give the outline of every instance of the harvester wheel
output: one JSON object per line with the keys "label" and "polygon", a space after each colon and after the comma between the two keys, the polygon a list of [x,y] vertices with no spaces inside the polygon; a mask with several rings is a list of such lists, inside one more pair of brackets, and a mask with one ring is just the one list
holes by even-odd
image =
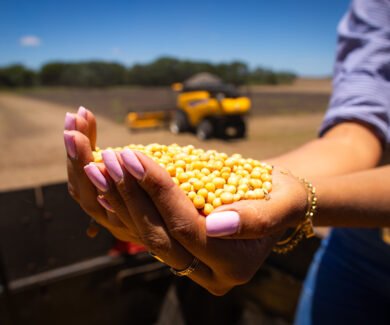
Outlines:
{"label": "harvester wheel", "polygon": [[188,131],[190,127],[189,126],[188,119],[186,113],[180,110],[177,110],[174,115],[170,123],[169,128],[171,132],[171,133],[176,134]]}
{"label": "harvester wheel", "polygon": [[236,137],[239,138],[245,138],[246,136],[246,124],[242,117],[237,122],[236,126],[237,130]]}
{"label": "harvester wheel", "polygon": [[225,139],[234,139],[245,138],[246,136],[246,124],[244,119],[240,116],[234,116],[227,120],[223,123],[221,123],[221,126],[217,129],[221,130],[220,135],[222,137]]}
{"label": "harvester wheel", "polygon": [[213,124],[209,119],[205,119],[199,124],[197,128],[196,133],[197,138],[201,140],[205,140],[210,139],[213,135]]}

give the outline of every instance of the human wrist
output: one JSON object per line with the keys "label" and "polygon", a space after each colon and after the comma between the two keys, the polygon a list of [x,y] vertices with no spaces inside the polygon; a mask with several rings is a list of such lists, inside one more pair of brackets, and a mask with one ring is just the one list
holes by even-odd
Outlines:
{"label": "human wrist", "polygon": [[[292,200],[292,202],[296,203],[296,208],[292,210],[295,217],[292,220],[293,230],[287,231],[287,235],[277,242],[273,249],[274,252],[281,254],[285,254],[294,249],[301,240],[305,238],[309,238],[314,236],[313,222],[313,218],[317,210],[317,199],[315,187],[306,179],[292,176],[290,172],[285,172],[281,171],[281,173],[294,177],[298,180],[304,190],[304,194],[296,188],[301,195],[294,194],[301,199]],[[305,203],[301,200],[305,196]]]}
{"label": "human wrist", "polygon": [[289,178],[290,185],[288,187],[287,192],[284,196],[285,200],[284,199],[285,204],[284,209],[287,213],[285,217],[286,222],[285,225],[289,228],[294,228],[298,226],[302,221],[304,217],[308,207],[308,196],[306,188],[304,183],[297,177],[291,174],[291,172],[283,170],[279,172]]}

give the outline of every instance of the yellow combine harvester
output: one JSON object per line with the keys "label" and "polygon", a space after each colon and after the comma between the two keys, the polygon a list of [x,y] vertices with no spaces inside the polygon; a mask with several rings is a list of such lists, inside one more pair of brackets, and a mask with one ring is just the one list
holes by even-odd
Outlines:
{"label": "yellow combine harvester", "polygon": [[176,108],[174,111],[160,111],[140,113],[130,113],[127,117],[127,123],[131,129],[136,129],[161,126],[169,124],[169,128],[172,133],[177,134],[184,132],[194,132],[200,140],[205,140],[212,137],[229,138],[241,138],[246,136],[246,127],[245,116],[250,109],[251,105],[250,99],[244,96],[240,96],[238,92],[233,86],[229,85],[223,84],[220,79],[207,73],[201,73],[191,78],[182,84],[178,83],[172,85],[172,89],[178,93]]}

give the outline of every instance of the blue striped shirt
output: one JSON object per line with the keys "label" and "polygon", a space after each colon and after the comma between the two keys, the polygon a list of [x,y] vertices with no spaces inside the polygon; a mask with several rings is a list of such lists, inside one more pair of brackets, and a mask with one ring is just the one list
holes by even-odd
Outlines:
{"label": "blue striped shirt", "polygon": [[[390,300],[390,246],[381,239],[381,229],[335,228],[323,242],[313,262],[303,290],[295,324],[303,325],[310,324],[361,324],[388,324],[388,311]],[[333,126],[343,121],[356,121],[369,125],[375,132],[383,145],[390,144],[390,0],[354,0],[338,27],[338,44],[333,83],[333,90],[329,107],[320,130],[320,136]]]}
{"label": "blue striped shirt", "polygon": [[320,131],[321,136],[327,130],[338,123],[345,121],[358,121],[372,127],[383,144],[390,143],[390,0],[354,0],[346,14],[341,21],[338,27],[338,42],[336,60],[334,69],[333,88],[330,104]]}

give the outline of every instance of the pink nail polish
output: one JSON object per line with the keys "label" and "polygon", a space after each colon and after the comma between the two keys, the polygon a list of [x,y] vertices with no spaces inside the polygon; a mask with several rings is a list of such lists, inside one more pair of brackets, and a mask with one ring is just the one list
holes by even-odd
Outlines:
{"label": "pink nail polish", "polygon": [[113,150],[104,150],[102,154],[103,160],[108,172],[112,179],[116,182],[118,182],[123,179],[123,172],[121,167],[118,161],[116,154]]}
{"label": "pink nail polish", "polygon": [[97,195],[97,200],[101,206],[107,210],[108,211],[113,213],[115,212],[111,205],[110,204],[104,197],[99,195],[98,197]]}
{"label": "pink nail polish", "polygon": [[132,150],[128,149],[124,149],[121,153],[121,156],[125,167],[128,172],[134,177],[139,180],[140,180],[144,177],[145,171],[142,165]]}
{"label": "pink nail polish", "polygon": [[97,166],[93,163],[90,163],[84,167],[84,169],[87,175],[90,180],[97,188],[103,192],[107,192],[109,188],[109,185],[106,179]]}
{"label": "pink nail polish", "polygon": [[85,119],[87,119],[87,113],[88,115],[86,108],[82,106],[80,106],[78,110],[77,114]]}
{"label": "pink nail polish", "polygon": [[240,220],[239,214],[234,211],[223,211],[221,212],[217,212],[213,213],[206,217],[206,231],[208,236],[213,237],[219,237],[224,236],[231,235],[237,232],[239,226]]}
{"label": "pink nail polish", "polygon": [[66,113],[65,120],[65,127],[64,125],[65,130],[75,130],[76,128],[76,119],[74,115],[70,113]]}
{"label": "pink nail polish", "polygon": [[76,148],[74,135],[69,133],[66,131],[64,131],[64,142],[67,153],[70,158],[75,159],[76,157]]}

